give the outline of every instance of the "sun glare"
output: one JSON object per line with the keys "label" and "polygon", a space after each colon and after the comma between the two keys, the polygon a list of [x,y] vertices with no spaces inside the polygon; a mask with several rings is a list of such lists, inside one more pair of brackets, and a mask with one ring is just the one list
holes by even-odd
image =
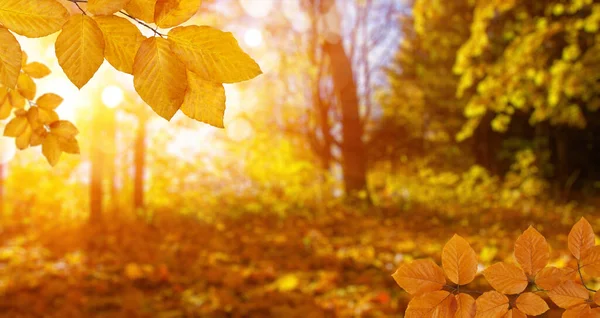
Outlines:
{"label": "sun glare", "polygon": [[14,139],[4,137],[0,137],[0,164],[3,164],[8,162],[14,157],[16,153],[16,149]]}
{"label": "sun glare", "polygon": [[240,4],[246,13],[251,16],[255,18],[263,18],[267,16],[273,8],[274,2],[273,0],[240,0]]}
{"label": "sun glare", "polygon": [[115,108],[119,106],[122,102],[124,98],[123,90],[120,87],[112,85],[111,86],[107,86],[103,91],[101,97],[104,104],[109,108]]}
{"label": "sun glare", "polygon": [[248,46],[253,47],[257,47],[261,45],[263,40],[262,35],[262,33],[257,29],[253,28],[247,30],[244,35],[244,41]]}

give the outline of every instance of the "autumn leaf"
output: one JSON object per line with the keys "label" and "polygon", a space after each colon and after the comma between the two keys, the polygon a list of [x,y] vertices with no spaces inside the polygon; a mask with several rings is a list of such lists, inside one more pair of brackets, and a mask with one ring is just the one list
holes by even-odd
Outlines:
{"label": "autumn leaf", "polygon": [[53,110],[57,108],[63,101],[63,98],[55,94],[51,93],[47,93],[39,97],[36,102],[37,106],[48,110]]}
{"label": "autumn leaf", "polygon": [[600,306],[600,292],[596,292],[593,299],[596,304]]}
{"label": "autumn leaf", "polygon": [[475,252],[466,240],[458,235],[455,234],[447,243],[444,247],[442,253],[442,266],[449,280],[458,285],[464,285],[470,283],[474,278],[477,272],[477,257]]}
{"label": "autumn leaf", "polygon": [[263,73],[257,63],[240,48],[238,43],[231,33],[221,31],[211,27],[205,26],[186,26],[184,27],[176,27],[169,32],[168,40],[173,51],[181,61],[183,61],[188,69],[199,75],[206,80],[221,83],[234,83],[249,80]]}
{"label": "autumn leaf", "polygon": [[527,315],[522,312],[518,309],[512,308],[514,309],[510,309],[504,316],[501,317],[506,318],[527,318]]}
{"label": "autumn leaf", "polygon": [[515,257],[517,261],[525,273],[527,275],[533,277],[548,264],[549,258],[549,247],[544,237],[536,230],[530,226],[522,235],[517,238],[514,249]]}
{"label": "autumn leaf", "polygon": [[[0,98],[0,120],[2,120],[6,119],[10,116],[12,108],[12,106],[9,101],[7,92],[3,99],[1,95]],[[0,87],[0,95],[3,91],[6,92],[6,89]]]}
{"label": "autumn leaf", "polygon": [[33,78],[39,79],[47,76],[52,73],[51,72],[49,68],[45,65],[41,63],[37,62],[31,62],[33,63],[26,64],[24,65],[22,70],[27,74]]}
{"label": "autumn leaf", "polygon": [[516,303],[516,307],[525,314],[535,316],[540,315],[549,310],[547,303],[539,296],[531,292],[527,292],[522,294],[517,298]]}
{"label": "autumn leaf", "polygon": [[48,134],[45,138],[42,144],[42,152],[51,166],[55,166],[58,163],[62,153],[58,139],[58,137],[52,134]]}
{"label": "autumn leaf", "polygon": [[27,149],[29,147],[33,131],[31,126],[27,124],[25,131],[21,134],[15,139],[15,144],[18,149],[21,150]]}
{"label": "autumn leaf", "polygon": [[184,114],[191,118],[211,125],[220,128],[224,128],[223,120],[226,104],[226,98],[225,91],[223,84],[207,81],[195,73],[187,71],[188,87],[181,109]]}
{"label": "autumn leaf", "polygon": [[137,27],[126,19],[115,16],[99,16],[94,18],[102,31],[105,42],[105,58],[110,64],[118,70],[129,74],[133,74],[133,67],[135,56],[145,38]]}
{"label": "autumn leaf", "polygon": [[102,32],[95,21],[91,18],[85,15],[73,15],[64,26],[56,41],[55,48],[57,59],[64,72],[74,85],[81,89],[94,75],[104,61],[104,51],[105,45]]}
{"label": "autumn leaf", "polygon": [[154,22],[155,4],[157,0],[132,0],[126,5],[125,9],[128,13],[136,18],[144,21],[150,23]]}
{"label": "autumn leaf", "polygon": [[477,298],[476,302],[477,312],[476,317],[481,318],[491,318],[500,317],[508,312],[509,304],[509,300],[506,296],[495,291],[489,291]]}
{"label": "autumn leaf", "polygon": [[4,136],[9,137],[13,137],[15,138],[22,134],[26,129],[29,124],[27,118],[24,116],[17,116],[11,120],[6,126],[4,132]]}
{"label": "autumn leaf", "polygon": [[440,290],[446,283],[444,273],[440,267],[432,261],[427,259],[423,260],[417,260],[407,264],[401,265],[392,276],[399,286],[412,295],[419,295],[428,292]]}
{"label": "autumn leaf", "polygon": [[453,317],[456,311],[456,299],[447,291],[440,290],[428,293],[414,298],[409,302],[405,315],[406,318],[415,317]]}
{"label": "autumn leaf", "polygon": [[43,37],[59,31],[62,26],[67,20],[69,16],[68,10],[55,0],[37,0],[33,1],[15,0],[2,0],[0,3],[0,24],[20,35],[32,38]]}
{"label": "autumn leaf", "polygon": [[570,279],[574,276],[575,272],[569,269],[565,269],[553,267],[547,267],[537,273],[535,280],[536,285],[546,290],[552,290],[563,282]]}
{"label": "autumn leaf", "polygon": [[21,48],[19,43],[13,34],[5,28],[0,26],[0,84],[12,89],[16,86],[21,68],[22,53]]}
{"label": "autumn leaf", "polygon": [[88,4],[87,8],[92,14],[97,15],[110,15],[119,11],[125,7],[131,0],[88,0]]}
{"label": "autumn leaf", "polygon": [[455,318],[470,318],[475,317],[476,311],[476,306],[475,299],[469,295],[464,293],[460,293],[455,296],[456,297],[457,309],[456,313]]}
{"label": "autumn leaf", "polygon": [[584,253],[581,262],[581,267],[587,275],[593,276],[600,277],[600,244],[599,246],[595,246],[591,248]]}
{"label": "autumn leaf", "polygon": [[135,58],[133,70],[135,89],[142,98],[157,114],[169,121],[179,109],[183,103],[187,88],[187,76],[185,67],[170,50],[167,40],[154,37],[144,40]]}
{"label": "autumn leaf", "polygon": [[582,318],[580,317],[589,318],[599,318],[600,316],[600,312],[596,311],[596,312],[593,311],[588,304],[582,304],[575,306],[566,310],[561,317],[566,318]]}
{"label": "autumn leaf", "polygon": [[572,228],[568,236],[568,247],[574,257],[579,260],[586,251],[595,245],[595,236],[591,225],[586,219],[582,217]]}
{"label": "autumn leaf", "polygon": [[26,101],[24,97],[16,90],[11,90],[9,93],[8,97],[9,101],[13,108],[21,109],[25,107]]}
{"label": "autumn leaf", "polygon": [[50,125],[50,130],[52,134],[61,137],[69,139],[74,137],[79,133],[76,127],[70,122],[65,120],[61,120],[55,122]]}
{"label": "autumn leaf", "polygon": [[555,288],[547,292],[548,295],[555,304],[560,307],[566,309],[585,303],[589,298],[589,293],[585,287],[576,283],[572,281],[565,281]]}
{"label": "autumn leaf", "polygon": [[18,78],[17,87],[18,92],[25,98],[29,100],[33,100],[35,97],[37,90],[37,86],[30,76],[24,73],[21,73]]}
{"label": "autumn leaf", "polygon": [[505,294],[517,294],[522,292],[527,287],[528,283],[527,277],[523,271],[515,265],[508,263],[497,263],[485,269],[484,274],[486,279],[494,289]]}
{"label": "autumn leaf", "polygon": [[199,8],[202,0],[157,0],[155,8],[154,19],[157,26],[161,28],[169,28],[177,26],[187,21],[195,15]]}

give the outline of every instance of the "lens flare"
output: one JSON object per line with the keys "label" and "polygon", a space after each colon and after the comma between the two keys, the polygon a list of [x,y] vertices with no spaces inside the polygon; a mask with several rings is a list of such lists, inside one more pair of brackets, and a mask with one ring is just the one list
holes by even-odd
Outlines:
{"label": "lens flare", "polygon": [[253,47],[257,47],[261,45],[263,40],[262,33],[257,29],[252,28],[254,29],[249,29],[245,32],[244,37],[244,41],[248,46]]}
{"label": "lens flare", "polygon": [[119,106],[122,102],[124,98],[123,90],[119,87],[112,85],[111,86],[107,86],[103,91],[101,97],[104,104],[109,108],[115,108]]}

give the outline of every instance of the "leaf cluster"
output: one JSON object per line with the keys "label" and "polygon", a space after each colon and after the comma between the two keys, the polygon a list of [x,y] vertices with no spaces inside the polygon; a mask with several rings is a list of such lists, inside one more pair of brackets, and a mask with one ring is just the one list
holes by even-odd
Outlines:
{"label": "leaf cluster", "polygon": [[[41,0],[31,1],[8,0],[0,2],[0,84],[5,87],[5,94],[0,94],[0,101],[4,102],[9,95],[11,107],[1,104],[0,113],[6,119],[13,108],[19,109],[4,135],[17,137],[30,130],[39,135],[43,131],[35,132],[36,128],[43,127],[47,136],[51,136],[48,143],[60,144],[61,140],[55,141],[52,124],[59,121],[56,115],[43,117],[39,123],[31,123],[28,129],[23,119],[36,116],[29,114],[53,111],[52,107],[21,107],[25,102],[19,96],[31,101],[35,98],[35,85],[31,78],[46,76],[47,68],[40,72],[38,64],[29,65],[22,63],[22,49],[13,33],[32,38],[43,37],[60,31],[55,44],[56,57],[61,68],[72,83],[80,89],[88,83],[105,60],[121,72],[132,74],[135,89],[140,96],[158,115],[169,120],[180,110],[191,118],[222,128],[225,108],[225,92],[223,83],[235,83],[251,79],[263,73],[257,63],[243,51],[232,34],[207,26],[180,26],[196,14],[202,0],[68,0],[76,5],[80,12],[73,14],[57,0]],[[43,151],[52,165],[56,164],[61,153],[56,151]],[[144,36],[137,25],[150,29],[154,36],[148,37]],[[68,152],[76,150],[72,145],[56,148]],[[171,30],[166,34],[159,33],[158,28]],[[18,142],[22,150],[25,141]],[[72,138],[72,133],[61,138]]]}
{"label": "leaf cluster", "polygon": [[[589,222],[583,218],[573,226],[568,237],[568,247],[576,262],[573,266],[562,268],[548,266],[550,258],[549,247],[544,236],[531,226],[517,238],[514,248],[514,257],[517,264],[505,262],[497,263],[483,270],[483,275],[493,290],[482,293],[465,289],[464,286],[472,282],[478,273],[478,260],[475,252],[465,239],[456,234],[442,249],[442,268],[429,259],[419,260],[401,266],[392,276],[401,287],[415,297],[410,302],[406,311],[406,317],[516,317],[539,316],[549,310],[549,306],[539,293],[544,293],[559,307],[565,309],[562,317],[598,317],[600,313],[600,294],[586,285],[583,274],[594,277],[600,277],[600,246],[595,246],[595,235]],[[469,294],[478,294],[477,300]],[[595,293],[592,298],[590,292]]]}

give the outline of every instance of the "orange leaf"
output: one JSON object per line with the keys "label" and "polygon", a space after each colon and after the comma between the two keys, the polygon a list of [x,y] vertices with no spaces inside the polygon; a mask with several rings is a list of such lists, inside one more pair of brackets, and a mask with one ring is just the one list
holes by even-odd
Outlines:
{"label": "orange leaf", "polygon": [[419,295],[425,293],[439,290],[444,286],[446,282],[443,271],[437,264],[430,260],[426,259],[424,260],[417,260],[411,263],[402,265],[392,276],[399,286],[412,295]]}
{"label": "orange leaf", "polygon": [[539,296],[531,292],[527,292],[522,294],[517,298],[516,303],[516,307],[524,313],[528,315],[536,316],[540,315],[549,310],[547,303]]}
{"label": "orange leaf", "polygon": [[476,306],[475,299],[469,295],[464,293],[460,293],[455,296],[457,305],[457,309],[456,313],[455,318],[470,318],[475,317],[476,313]]}
{"label": "orange leaf", "polygon": [[484,274],[486,279],[494,289],[505,294],[517,294],[522,292],[528,285],[528,280],[523,270],[512,264],[506,263],[497,263],[485,269]]}
{"label": "orange leaf", "polygon": [[589,298],[589,293],[584,286],[577,284],[572,281],[565,281],[555,288],[547,293],[548,295],[555,304],[560,307],[566,309],[585,303]]}
{"label": "orange leaf", "polygon": [[566,318],[572,318],[591,317],[595,317],[590,315],[592,315],[592,311],[589,305],[585,304],[581,304],[566,310],[561,317]]}
{"label": "orange leaf", "polygon": [[516,260],[521,266],[526,275],[530,276],[534,276],[541,270],[546,267],[549,260],[549,247],[544,236],[541,234],[531,226],[516,240],[514,250]]}
{"label": "orange leaf", "polygon": [[509,300],[506,296],[495,291],[489,291],[478,297],[476,301],[477,313],[476,317],[486,318],[488,317],[492,318],[499,317],[507,313],[509,305]]}
{"label": "orange leaf", "polygon": [[456,299],[447,291],[435,291],[413,298],[409,303],[405,315],[406,318],[416,317],[453,317],[456,310]]}
{"label": "orange leaf", "polygon": [[507,318],[527,318],[527,314],[526,316],[524,313],[517,309],[511,309],[502,317]]}
{"label": "orange leaf", "polygon": [[568,247],[574,257],[579,260],[583,255],[585,251],[586,251],[595,245],[595,236],[592,228],[590,224],[586,219],[582,217],[572,228],[569,234],[568,239]]}
{"label": "orange leaf", "polygon": [[593,276],[600,276],[600,245],[587,250],[583,256],[581,263],[581,267],[588,275]]}
{"label": "orange leaf", "polygon": [[596,304],[600,306],[600,292],[596,292],[593,299]]}
{"label": "orange leaf", "polygon": [[545,290],[552,290],[563,282],[575,278],[575,272],[570,269],[561,269],[554,267],[547,267],[542,270],[536,275],[535,282],[537,286]]}
{"label": "orange leaf", "polygon": [[466,240],[458,235],[455,234],[445,245],[442,252],[442,266],[449,280],[458,285],[464,285],[472,282],[477,272],[477,257],[475,252]]}

